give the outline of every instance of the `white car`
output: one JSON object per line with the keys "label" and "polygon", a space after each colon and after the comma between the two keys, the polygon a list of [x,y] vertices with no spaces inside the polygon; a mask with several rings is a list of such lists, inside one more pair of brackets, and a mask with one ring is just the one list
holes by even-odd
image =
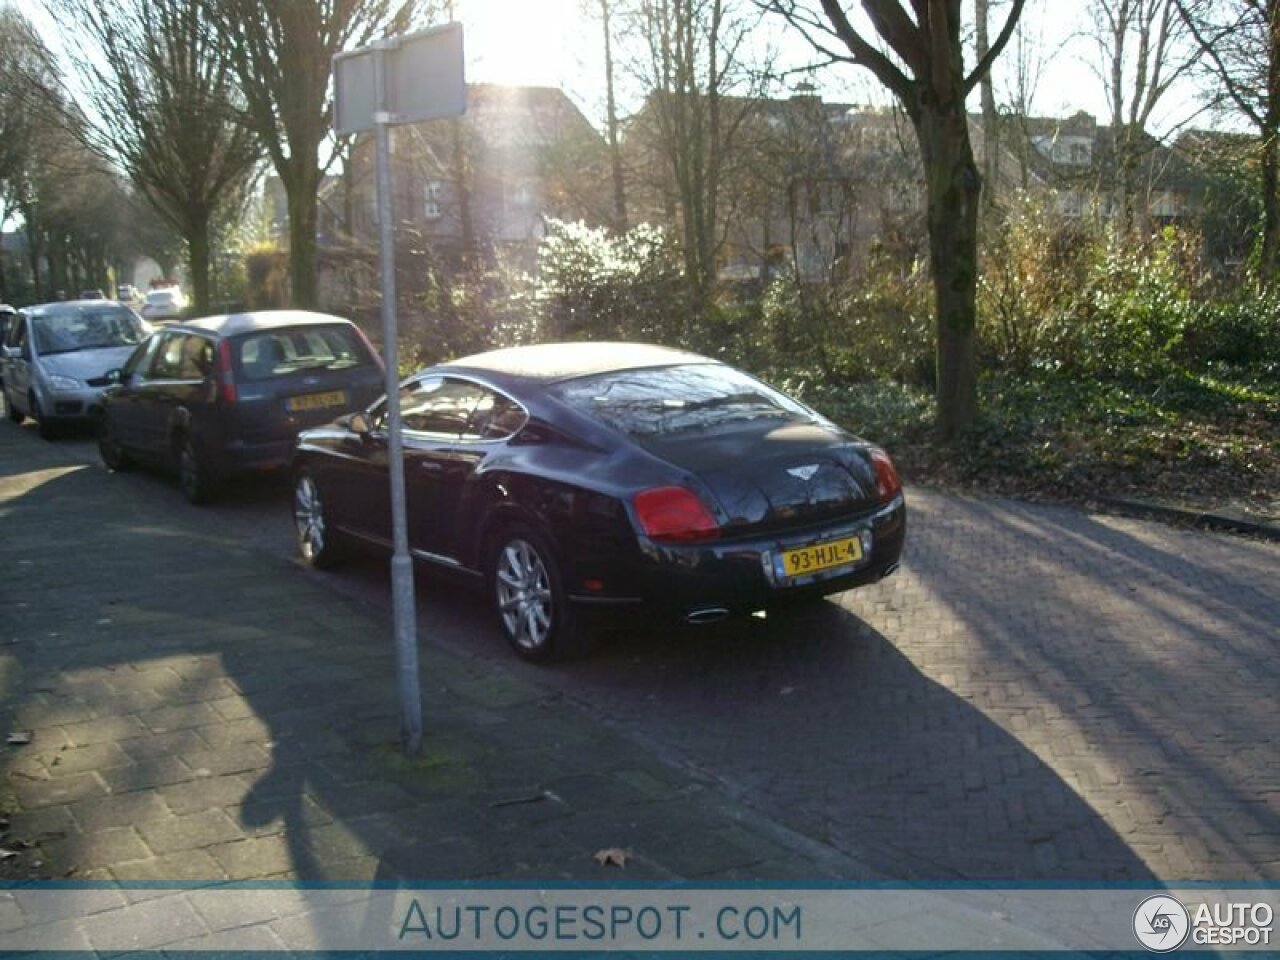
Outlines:
{"label": "white car", "polygon": [[48,303],[24,308],[10,322],[0,354],[0,372],[9,419],[20,424],[27,416],[37,421],[41,437],[52,438],[61,424],[94,419],[100,411],[100,398],[109,381],[107,372],[120,367],[151,331],[149,326],[125,305],[99,300]]}
{"label": "white car", "polygon": [[140,311],[142,318],[150,322],[169,321],[180,319],[187,306],[187,301],[181,291],[175,288],[164,288],[149,292]]}

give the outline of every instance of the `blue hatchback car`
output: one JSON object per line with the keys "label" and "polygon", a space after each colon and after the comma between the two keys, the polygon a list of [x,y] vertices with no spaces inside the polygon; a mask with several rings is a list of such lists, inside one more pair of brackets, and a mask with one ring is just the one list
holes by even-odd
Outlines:
{"label": "blue hatchback car", "polygon": [[236,473],[274,469],[287,465],[298,432],[368,406],[383,392],[383,361],[359,328],[345,318],[306,311],[282,310],[231,314],[191,320],[160,329],[108,376],[112,383],[103,394],[99,440],[100,455],[109,469],[120,470],[139,460],[176,470],[183,493],[195,504],[212,498],[221,479]]}

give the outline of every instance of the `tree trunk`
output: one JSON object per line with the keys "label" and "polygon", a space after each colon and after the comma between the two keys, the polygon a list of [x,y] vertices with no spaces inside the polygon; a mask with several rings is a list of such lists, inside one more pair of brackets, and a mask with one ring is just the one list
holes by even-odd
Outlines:
{"label": "tree trunk", "polygon": [[318,301],[316,268],[317,252],[316,234],[317,216],[317,192],[320,176],[313,163],[309,169],[305,163],[299,163],[294,179],[282,180],[286,188],[289,218],[290,262],[292,306],[299,309],[315,309]]}
{"label": "tree trunk", "polygon": [[600,0],[604,34],[604,46],[606,85],[607,132],[611,157],[611,169],[613,184],[614,218],[614,230],[621,234],[627,230],[627,212],[624,175],[619,137],[619,122],[615,94],[614,67],[612,52],[612,21],[608,0]]}
{"label": "tree trunk", "polygon": [[187,237],[188,255],[188,264],[191,282],[193,306],[197,315],[204,315],[210,313],[210,252],[208,223],[206,219],[203,225],[192,225],[191,234]]}
{"label": "tree trunk", "polygon": [[458,214],[461,264],[469,269],[477,259],[478,245],[472,207],[471,163],[464,137],[465,133],[462,118],[452,118],[450,122],[452,162]]}
{"label": "tree trunk", "polygon": [[1262,282],[1268,284],[1274,282],[1280,265],[1280,198],[1277,194],[1280,184],[1280,147],[1276,140],[1280,135],[1280,9],[1269,3],[1268,39],[1269,55],[1267,70],[1267,107],[1261,132],[1263,152],[1261,160],[1261,180],[1263,215],[1263,227],[1259,266]]}
{"label": "tree trunk", "polygon": [[1280,177],[1277,138],[1277,132],[1274,127],[1271,134],[1264,139],[1261,166],[1261,183],[1263,206],[1263,225],[1260,255],[1260,272],[1264,282],[1269,283],[1275,280],[1280,263],[1280,198],[1276,195],[1280,186]]}
{"label": "tree trunk", "polygon": [[31,272],[33,293],[36,301],[39,302],[46,299],[45,287],[42,281],[39,268],[42,250],[35,231],[30,228],[29,218],[25,228],[28,259]]}
{"label": "tree trunk", "polygon": [[[991,72],[987,71],[980,82],[980,92],[983,144],[983,182],[982,186],[984,207],[990,210],[996,207],[999,175],[999,131]],[[989,49],[988,22],[989,18],[989,0],[976,0],[975,7],[976,31],[976,57],[980,59],[986,56]]]}
{"label": "tree trunk", "polygon": [[952,439],[975,419],[977,408],[977,370],[975,342],[977,265],[977,221],[981,182],[973,157],[966,114],[962,102],[955,109],[943,111],[932,104],[923,105],[915,120],[926,175],[929,236],[937,315],[936,392],[939,430],[944,439]]}

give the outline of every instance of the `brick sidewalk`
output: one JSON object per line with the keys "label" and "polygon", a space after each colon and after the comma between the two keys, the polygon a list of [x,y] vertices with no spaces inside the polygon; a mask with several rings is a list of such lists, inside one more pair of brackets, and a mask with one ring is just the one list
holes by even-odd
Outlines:
{"label": "brick sidewalk", "polygon": [[[428,647],[422,652],[427,739],[423,758],[407,761],[394,746],[399,722],[387,612],[330,594],[314,574],[203,531],[186,508],[171,512],[7,423],[0,426],[0,673],[3,731],[30,731],[31,743],[2,747],[11,805],[9,838],[31,843],[16,868],[43,876],[130,881],[240,879],[365,880],[766,878],[867,879],[863,865],[753,814],[704,782],[663,764],[625,737],[604,731],[585,713],[544,689]],[[592,854],[610,846],[632,851],[625,870],[598,865]]]}

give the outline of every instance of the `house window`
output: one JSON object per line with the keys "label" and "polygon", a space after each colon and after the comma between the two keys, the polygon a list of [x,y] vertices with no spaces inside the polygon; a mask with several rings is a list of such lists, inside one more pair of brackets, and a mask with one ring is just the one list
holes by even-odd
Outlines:
{"label": "house window", "polygon": [[1163,191],[1153,196],[1150,206],[1151,214],[1156,217],[1163,218],[1171,218],[1179,215],[1179,206],[1176,195],[1171,191]]}
{"label": "house window", "polygon": [[426,220],[436,220],[442,216],[440,201],[443,187],[442,181],[428,181],[424,187],[423,215]]}
{"label": "house window", "polygon": [[1092,142],[1086,138],[1078,137],[1062,137],[1051,142],[1048,154],[1055,163],[1070,166],[1088,166],[1092,161]]}
{"label": "house window", "polygon": [[527,208],[534,205],[534,191],[532,185],[527,182],[520,182],[513,187],[511,193],[511,203],[514,207],[521,208]]}

